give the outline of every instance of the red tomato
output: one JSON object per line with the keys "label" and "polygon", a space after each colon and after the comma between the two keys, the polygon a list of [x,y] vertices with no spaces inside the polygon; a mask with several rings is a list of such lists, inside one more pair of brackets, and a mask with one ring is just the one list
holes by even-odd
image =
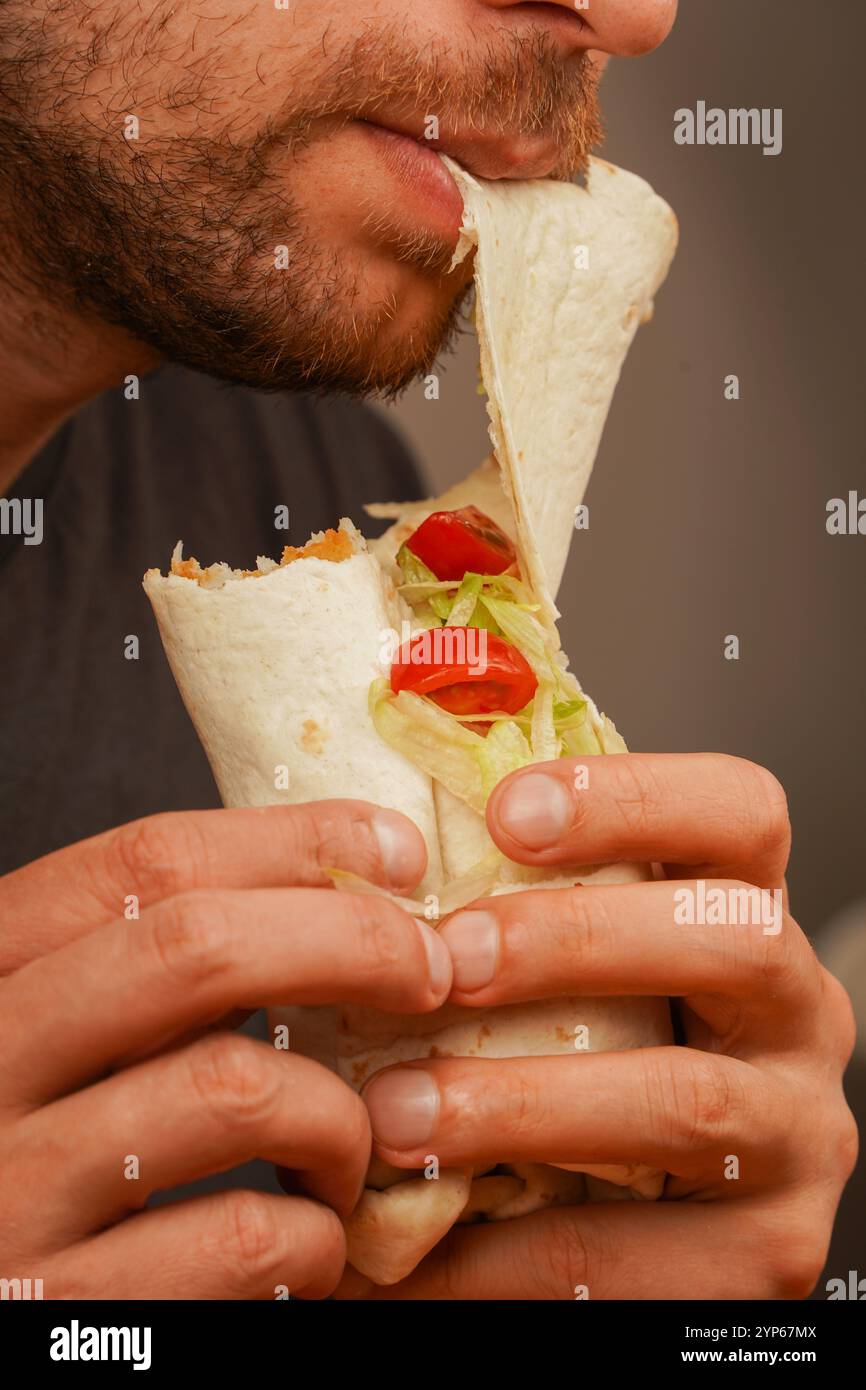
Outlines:
{"label": "red tomato", "polygon": [[461,580],[467,572],[497,575],[516,566],[516,553],[512,542],[496,523],[474,506],[468,506],[457,510],[435,512],[425,520],[409,538],[406,546],[441,580]]}
{"label": "red tomato", "polygon": [[391,687],[394,692],[407,691],[428,697],[447,711],[459,715],[473,715],[498,712],[517,713],[531,700],[537,687],[537,679],[531,667],[518,649],[504,639],[483,629],[463,627],[441,627],[418,632],[400,650],[391,670]]}

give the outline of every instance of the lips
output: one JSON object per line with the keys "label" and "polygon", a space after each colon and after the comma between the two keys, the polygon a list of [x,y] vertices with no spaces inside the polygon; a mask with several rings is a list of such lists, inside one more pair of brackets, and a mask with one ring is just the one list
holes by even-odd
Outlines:
{"label": "lips", "polygon": [[452,157],[470,173],[484,179],[524,179],[543,178],[549,176],[557,166],[557,151],[549,140],[539,137],[521,137],[516,139],[485,141],[480,139],[450,139],[428,142],[433,148]]}
{"label": "lips", "polygon": [[391,216],[401,219],[407,227],[423,228],[428,237],[436,237],[451,253],[456,247],[463,218],[463,198],[454,179],[439,155],[445,153],[451,156],[467,171],[484,179],[523,179],[544,177],[557,166],[556,151],[551,141],[539,138],[487,138],[476,134],[432,140],[420,139],[417,133],[398,129],[395,124],[363,119],[356,122],[356,129],[376,152],[377,156],[400,188],[399,204],[391,206]]}
{"label": "lips", "polygon": [[512,137],[488,136],[475,132],[434,139],[426,139],[423,133],[390,121],[368,122],[394,134],[413,140],[423,149],[449,155],[471,174],[483,179],[530,179],[547,177],[557,169],[559,158],[555,143],[544,136],[526,136]]}

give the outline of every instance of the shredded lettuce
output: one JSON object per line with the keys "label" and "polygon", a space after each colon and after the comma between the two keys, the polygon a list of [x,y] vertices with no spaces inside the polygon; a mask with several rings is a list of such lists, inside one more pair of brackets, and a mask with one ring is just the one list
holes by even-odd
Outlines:
{"label": "shredded lettuce", "polygon": [[625,741],[616,729],[612,721],[606,716],[602,716],[602,726],[600,734],[600,740],[603,752],[609,754],[626,753],[628,750]]}
{"label": "shredded lettuce", "polygon": [[439,582],[434,573],[404,544],[398,551],[396,557],[396,562],[401,571],[405,584],[424,584],[431,583],[435,586]]}
{"label": "shredded lettuce", "polygon": [[[526,583],[510,575],[485,575],[469,572],[459,581],[441,581],[404,544],[396,558],[404,581],[398,590],[414,610],[416,623],[484,627],[516,646],[532,668],[538,683],[533,699],[519,713],[455,716],[426,698],[407,691],[394,695],[387,680],[376,680],[370,689],[370,710],[381,737],[481,814],[493,787],[507,774],[534,761],[547,761],[562,756],[579,757],[626,751],[626,745],[609,719],[590,718],[587,702],[567,665],[556,638],[537,618],[539,607]],[[489,725],[486,737],[476,732],[472,725]]]}
{"label": "shredded lettuce", "polygon": [[414,622],[412,626],[416,629],[441,627],[442,621],[430,602],[426,601],[415,606],[413,610]]}
{"label": "shredded lettuce", "polygon": [[451,607],[451,600],[440,594],[438,595],[431,595],[428,601],[429,605],[442,624],[448,621]]}
{"label": "shredded lettuce", "polygon": [[397,553],[396,560],[404,581],[401,592],[408,588],[420,587],[428,591],[417,595],[416,603],[429,605],[437,619],[444,621],[447,617],[452,602],[440,591],[440,584],[435,574],[404,544]]}
{"label": "shredded lettuce", "polygon": [[406,691],[394,694],[387,679],[381,678],[372,683],[369,694],[369,708],[375,727],[382,738],[430,776],[438,780],[458,797],[483,815],[486,802],[478,753],[485,741],[481,735],[466,727],[428,699]]}
{"label": "shredded lettuce", "polygon": [[516,722],[510,719],[503,719],[493,725],[487,737],[482,740],[482,748],[478,750],[477,755],[481,768],[482,790],[486,801],[493,789],[503,777],[532,761],[532,751],[526,737]]}
{"label": "shredded lettuce", "polygon": [[598,736],[587,720],[583,726],[565,731],[561,737],[562,756],[578,757],[601,754],[604,750]]}
{"label": "shredded lettuce", "polygon": [[484,594],[481,601],[502,630],[503,635],[518,648],[532,667],[539,680],[548,680],[552,678],[552,665],[548,651],[547,635],[539,622],[532,614],[511,601]]}
{"label": "shredded lettuce", "polygon": [[586,704],[573,677],[559,665],[558,653],[548,633],[536,617],[525,606],[483,593],[479,601],[491,614],[507,639],[513,643],[530,664],[538,680],[538,687],[532,703],[531,716],[531,742],[534,761],[545,761],[555,758],[561,754],[560,735],[567,730],[579,727],[584,722]]}
{"label": "shredded lettuce", "polygon": [[468,626],[476,609],[484,578],[479,574],[469,572],[465,576],[458,589],[448,616],[448,626]]}
{"label": "shredded lettuce", "polygon": [[406,691],[394,695],[387,680],[379,678],[370,688],[369,704],[375,727],[383,739],[478,812],[483,814],[487,799],[495,784],[510,772],[531,762],[533,755],[529,742],[517,723],[506,716],[498,720],[485,738],[425,698]]}
{"label": "shredded lettuce", "polygon": [[566,728],[576,727],[585,721],[586,701],[582,696],[577,696],[571,699],[554,701],[553,710],[553,718],[560,732]]}
{"label": "shredded lettuce", "polygon": [[[399,587],[400,594],[419,617],[423,607],[429,604],[442,622],[452,625],[483,627],[499,635],[500,627],[481,599],[488,597],[518,605],[530,612],[537,612],[540,606],[531,602],[529,591],[522,581],[508,575],[482,575],[468,572],[462,580],[440,580],[404,545],[396,556],[404,581]],[[475,600],[470,607],[469,596]]]}
{"label": "shredded lettuce", "polygon": [[534,761],[547,761],[557,758],[560,752],[560,742],[555,728],[553,716],[553,686],[546,680],[540,680],[534,697],[530,736]]}
{"label": "shredded lettuce", "polygon": [[496,622],[489,613],[483,603],[477,601],[471,617],[467,625],[481,629],[485,629],[494,635],[501,635],[501,630]]}

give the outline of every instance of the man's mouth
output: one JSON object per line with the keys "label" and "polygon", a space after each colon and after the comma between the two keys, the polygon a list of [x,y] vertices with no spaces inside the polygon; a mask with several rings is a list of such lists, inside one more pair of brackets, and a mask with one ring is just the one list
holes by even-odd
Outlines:
{"label": "man's mouth", "polygon": [[463,199],[454,181],[438,154],[448,154],[470,173],[485,179],[524,179],[545,177],[557,168],[558,160],[555,144],[546,137],[487,137],[474,131],[469,134],[426,139],[411,132],[361,119],[357,124],[379,151],[387,166],[414,199],[423,202],[427,220],[440,226],[450,241],[456,242],[463,215]]}
{"label": "man's mouth", "polygon": [[547,136],[521,136],[485,135],[477,131],[439,137],[420,134],[395,122],[384,124],[364,121],[375,129],[408,142],[424,150],[449,155],[470,173],[484,179],[528,179],[548,177],[557,167],[559,160],[555,143]]}

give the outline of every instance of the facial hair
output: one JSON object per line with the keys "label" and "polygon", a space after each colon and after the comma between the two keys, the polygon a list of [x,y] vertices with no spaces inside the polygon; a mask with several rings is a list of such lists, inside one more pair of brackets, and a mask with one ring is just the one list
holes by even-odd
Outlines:
{"label": "facial hair", "polygon": [[[0,63],[0,200],[8,209],[0,229],[6,276],[16,288],[122,327],[161,356],[220,378],[265,389],[319,389],[391,396],[428,369],[455,334],[469,270],[455,274],[422,325],[395,338],[382,330],[398,309],[392,297],[366,303],[356,273],[344,264],[339,249],[315,244],[285,177],[286,161],[353,119],[441,110],[441,141],[454,129],[550,137],[560,153],[556,176],[580,172],[601,135],[594,70],[584,54],[566,63],[542,29],[505,35],[479,53],[415,48],[406,31],[380,29],[344,46],[299,97],[290,99],[253,135],[241,141],[229,131],[128,141],[99,132],[93,122],[75,121],[73,100],[62,89],[62,73],[71,70],[68,53],[47,55],[61,90],[53,93],[26,63]],[[395,257],[442,281],[452,250],[429,232],[406,233],[385,209],[367,208],[360,216]],[[221,78],[202,74],[197,97],[203,108],[218,97]],[[51,102],[66,109],[66,120],[44,119]],[[274,268],[274,244],[282,246],[285,269]]]}

